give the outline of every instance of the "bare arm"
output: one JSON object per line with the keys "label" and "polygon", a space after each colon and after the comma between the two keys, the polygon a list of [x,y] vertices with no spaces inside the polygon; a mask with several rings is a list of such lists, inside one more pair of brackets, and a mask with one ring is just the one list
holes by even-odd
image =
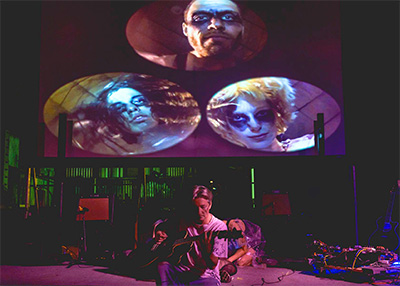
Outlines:
{"label": "bare arm", "polygon": [[247,245],[243,245],[242,247],[237,250],[234,254],[227,259],[228,261],[233,262],[235,261],[247,253],[248,249]]}

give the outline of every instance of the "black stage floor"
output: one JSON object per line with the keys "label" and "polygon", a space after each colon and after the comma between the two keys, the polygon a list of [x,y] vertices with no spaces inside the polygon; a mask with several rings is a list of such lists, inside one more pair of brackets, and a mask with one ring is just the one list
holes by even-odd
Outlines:
{"label": "black stage floor", "polygon": [[[1,281],[1,285],[122,285],[137,286],[155,285],[155,281],[141,281],[129,276],[118,273],[105,266],[98,266],[86,264],[71,264],[66,262],[58,265],[31,266],[9,265],[0,265]],[[351,282],[351,280],[345,280],[334,278],[317,276],[310,272],[278,267],[257,267],[248,266],[244,267],[239,267],[237,274],[233,276],[233,280],[229,283],[223,283],[222,286],[226,285],[245,286],[258,286],[271,284],[305,286],[350,286],[366,284],[379,285],[400,285],[398,281],[389,280],[363,281]],[[347,278],[353,278],[348,275]]]}

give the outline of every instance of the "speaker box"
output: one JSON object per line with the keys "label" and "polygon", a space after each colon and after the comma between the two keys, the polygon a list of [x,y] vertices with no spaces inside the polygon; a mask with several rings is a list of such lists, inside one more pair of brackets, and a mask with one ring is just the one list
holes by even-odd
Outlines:
{"label": "speaker box", "polygon": [[273,193],[269,194],[265,193],[264,195],[263,193],[262,203],[263,215],[267,216],[276,215],[291,215],[291,209],[288,195],[287,193],[283,194],[275,194]]}
{"label": "speaker box", "polygon": [[79,203],[79,207],[78,205],[79,210],[85,210],[86,207],[86,211],[78,213],[76,219],[76,220],[80,221],[84,219],[83,218],[87,221],[94,220],[101,220],[108,221],[110,217],[109,210],[109,199],[110,198],[107,197],[103,198],[80,198]]}

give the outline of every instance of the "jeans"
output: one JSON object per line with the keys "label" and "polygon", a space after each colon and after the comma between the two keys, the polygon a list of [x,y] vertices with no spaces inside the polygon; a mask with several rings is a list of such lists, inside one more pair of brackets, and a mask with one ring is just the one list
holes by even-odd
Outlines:
{"label": "jeans", "polygon": [[215,286],[219,286],[220,284],[218,280],[212,277],[208,278],[203,278],[195,276],[188,271],[183,271],[168,262],[162,262],[158,264],[158,270],[159,276],[156,280],[157,286]]}

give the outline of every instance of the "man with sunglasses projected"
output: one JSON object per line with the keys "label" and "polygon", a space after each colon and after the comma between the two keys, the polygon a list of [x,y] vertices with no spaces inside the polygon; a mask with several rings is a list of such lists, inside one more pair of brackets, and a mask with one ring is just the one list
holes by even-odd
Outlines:
{"label": "man with sunglasses projected", "polygon": [[194,0],[189,3],[184,13],[184,21],[182,25],[183,32],[193,49],[188,55],[186,59],[186,69],[194,70],[198,69],[215,70],[234,66],[238,59],[235,58],[234,51],[238,46],[243,30],[242,20],[238,6],[233,2],[229,0]]}
{"label": "man with sunglasses projected", "polygon": [[229,0],[192,0],[185,9],[182,27],[183,34],[187,37],[189,43],[193,50],[188,53],[175,55],[168,55],[152,59],[162,65],[177,69],[206,71],[219,70],[233,67],[242,60],[240,56],[234,55],[241,41],[244,28],[239,8],[235,3]]}
{"label": "man with sunglasses projected", "polygon": [[184,12],[184,17],[182,25],[182,31],[193,50],[187,53],[170,55],[157,56],[140,52],[146,58],[161,65],[177,69],[196,71],[204,71],[219,70],[233,67],[243,60],[243,56],[238,54],[238,48],[242,40],[242,36],[244,31],[244,27],[240,10],[238,6],[230,0],[192,0],[187,6]]}

